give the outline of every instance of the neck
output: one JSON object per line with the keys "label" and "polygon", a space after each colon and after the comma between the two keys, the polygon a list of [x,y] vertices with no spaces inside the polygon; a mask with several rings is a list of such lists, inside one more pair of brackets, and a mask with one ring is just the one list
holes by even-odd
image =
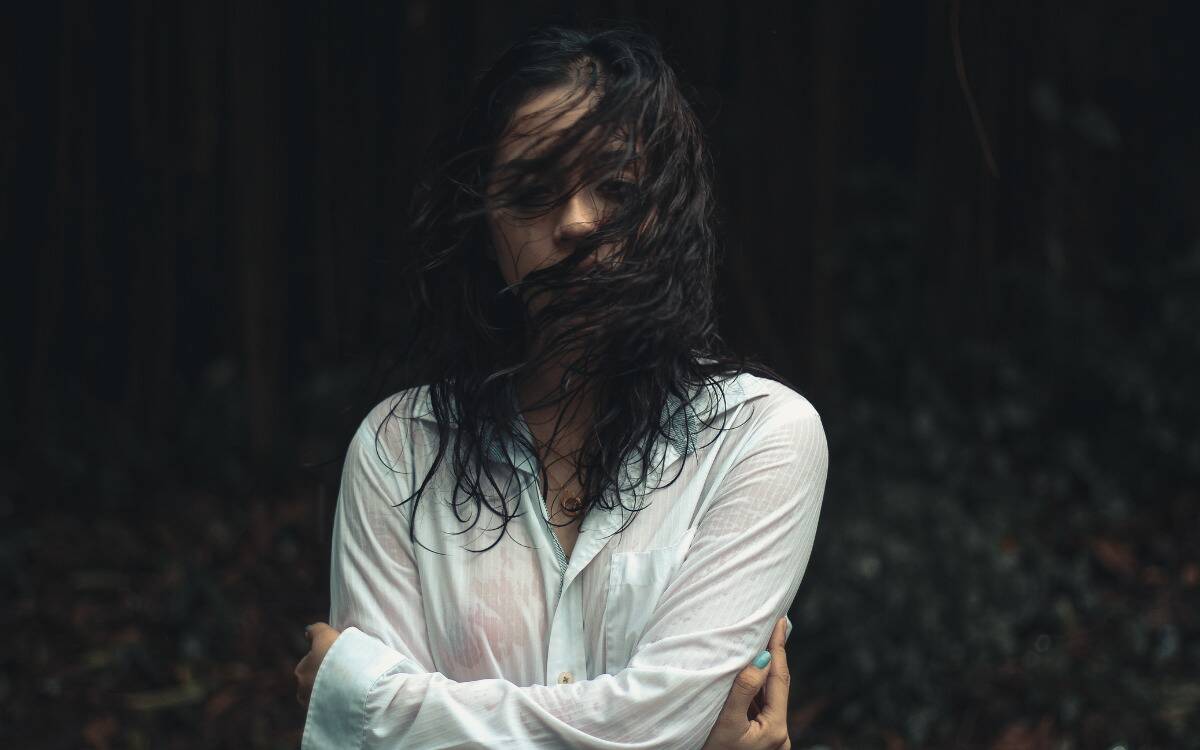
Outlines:
{"label": "neck", "polygon": [[544,363],[538,369],[515,384],[520,408],[536,440],[554,451],[567,452],[577,449],[587,431],[592,414],[593,400],[591,390],[577,376],[570,379],[565,392],[562,387],[563,376],[567,374],[570,359],[564,358]]}

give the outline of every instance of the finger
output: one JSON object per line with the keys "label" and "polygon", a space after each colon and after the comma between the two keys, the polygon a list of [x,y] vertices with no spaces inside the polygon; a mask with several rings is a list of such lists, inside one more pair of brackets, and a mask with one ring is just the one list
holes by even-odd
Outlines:
{"label": "finger", "polygon": [[[752,704],[753,710],[749,718],[752,719],[762,711],[765,702],[766,686],[766,680],[764,680],[763,685],[755,696],[754,700]],[[768,650],[770,651],[778,641],[780,632],[779,623],[786,620],[777,621],[776,626],[773,630],[768,642]]]}
{"label": "finger", "polygon": [[326,646],[337,636],[338,632],[331,627],[328,623],[319,622],[313,624],[311,627],[312,640],[311,641],[314,646],[320,645]]}
{"label": "finger", "polygon": [[752,721],[761,713],[763,706],[763,701],[764,691],[760,689],[752,701],[747,713],[746,717],[748,721]]}
{"label": "finger", "polygon": [[786,724],[786,711],[790,688],[790,677],[783,640],[787,628],[782,620],[777,625],[775,636],[772,640],[771,649],[772,657],[766,681],[763,714],[766,721]]}
{"label": "finger", "polygon": [[757,667],[753,661],[736,676],[725,705],[725,710],[731,712],[733,716],[749,716],[750,707],[755,696],[759,694],[766,682],[768,667]]}

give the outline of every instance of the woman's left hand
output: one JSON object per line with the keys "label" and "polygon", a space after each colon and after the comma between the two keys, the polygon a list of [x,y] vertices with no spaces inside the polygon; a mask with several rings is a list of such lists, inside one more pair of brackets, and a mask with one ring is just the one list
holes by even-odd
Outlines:
{"label": "woman's left hand", "polygon": [[767,669],[755,668],[753,661],[737,675],[725,704],[702,750],[790,750],[791,745],[787,722],[790,677],[784,647],[786,632],[786,618],[779,618],[767,645],[772,657]]}
{"label": "woman's left hand", "polygon": [[307,708],[318,670],[327,652],[341,633],[323,621],[305,627],[305,637],[310,643],[310,650],[299,663],[293,672],[298,680],[297,696],[298,702]]}

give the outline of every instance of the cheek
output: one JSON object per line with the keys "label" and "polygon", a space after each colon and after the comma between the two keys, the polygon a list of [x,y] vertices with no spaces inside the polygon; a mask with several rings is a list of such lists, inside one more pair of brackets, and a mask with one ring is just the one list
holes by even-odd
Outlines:
{"label": "cheek", "polygon": [[528,273],[548,265],[554,261],[552,227],[548,228],[541,223],[516,225],[499,223],[492,232],[497,261],[502,275],[507,283],[512,284],[524,278]]}
{"label": "cheek", "polygon": [[518,238],[514,237],[511,232],[500,232],[497,238],[496,259],[500,272],[506,283],[513,284],[520,280],[526,272],[523,266],[518,249],[520,245]]}

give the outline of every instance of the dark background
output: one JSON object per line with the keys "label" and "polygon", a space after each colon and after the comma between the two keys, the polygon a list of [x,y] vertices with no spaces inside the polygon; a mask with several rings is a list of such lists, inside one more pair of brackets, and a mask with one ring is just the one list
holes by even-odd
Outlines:
{"label": "dark background", "polygon": [[307,649],[301,626],[327,614],[328,534],[342,456],[353,428],[386,388],[376,363],[404,329],[395,268],[415,170],[432,135],[463,100],[472,77],[532,23],[641,18],[692,86],[717,155],[727,237],[719,300],[727,340],[786,374],[823,414],[832,461],[815,551],[792,612],[790,732],[794,748],[1184,748],[1200,743],[1200,393],[1200,262],[1196,27],[1182,2],[963,2],[959,22],[965,89],[956,64],[952,2],[440,3],[49,3],[2,23],[0,207],[5,272],[0,504],[0,738],[5,746],[69,748],[297,747],[303,722],[291,670]]}

